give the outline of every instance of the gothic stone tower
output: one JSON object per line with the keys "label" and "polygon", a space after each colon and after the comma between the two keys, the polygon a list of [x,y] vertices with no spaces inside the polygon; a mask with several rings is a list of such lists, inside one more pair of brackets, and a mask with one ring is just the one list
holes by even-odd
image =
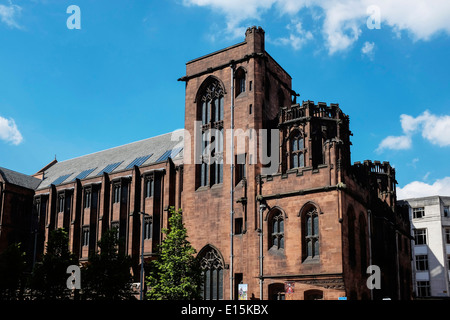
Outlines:
{"label": "gothic stone tower", "polygon": [[[403,227],[408,230],[403,220],[401,225],[395,211],[395,172],[388,163],[351,166],[349,117],[335,104],[314,103],[310,101],[296,102],[297,95],[291,88],[291,77],[264,49],[264,30],[253,27],[246,30],[245,41],[186,63],[186,75],[180,79],[186,83],[185,108],[185,144],[183,162],[182,208],[190,242],[197,250],[204,272],[205,282],[203,295],[205,299],[237,299],[239,284],[248,284],[248,298],[265,299],[336,299],[343,296],[359,299],[369,299],[373,294],[366,285],[366,267],[387,247],[394,248],[396,236],[407,237],[407,233],[398,232]],[[396,250],[391,250],[388,257],[381,261],[386,271],[385,284],[397,282],[400,261],[402,270],[408,269],[409,259],[398,260]],[[369,241],[376,228],[382,229],[388,240],[393,242],[376,246]],[[383,294],[393,297],[400,294],[395,285],[387,285],[389,292]],[[383,218],[376,223],[370,223],[377,214]]]}

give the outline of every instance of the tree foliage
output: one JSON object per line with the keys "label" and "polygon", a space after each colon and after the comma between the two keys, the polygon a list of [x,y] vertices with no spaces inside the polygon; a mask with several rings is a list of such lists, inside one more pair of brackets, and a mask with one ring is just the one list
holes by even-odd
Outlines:
{"label": "tree foliage", "polygon": [[98,244],[101,251],[90,256],[87,264],[82,270],[82,280],[83,298],[93,300],[123,300],[132,298],[132,289],[131,291],[132,278],[130,270],[132,264],[129,256],[119,254],[118,250],[119,244],[119,240],[117,237],[117,229],[115,228],[105,232]]}
{"label": "tree foliage", "polygon": [[25,253],[21,249],[21,243],[10,245],[5,251],[0,254],[0,300],[13,300],[18,299],[21,292],[20,287],[23,287],[25,280],[24,276],[24,272],[26,268]]}
{"label": "tree foliage", "polygon": [[172,206],[169,210],[170,217],[169,222],[170,230],[164,228],[162,231],[166,236],[160,246],[159,255],[159,259],[152,261],[150,269],[150,274],[147,278],[147,285],[150,289],[147,293],[147,298],[154,300],[176,300],[201,299],[200,293],[202,282],[201,269],[198,261],[194,256],[196,252],[187,239],[187,233],[182,220],[182,214],[181,210],[176,211]]}
{"label": "tree foliage", "polygon": [[45,254],[44,254],[42,262],[35,266],[31,280],[31,287],[33,290],[33,296],[38,299],[68,299],[72,293],[67,287],[66,282],[69,275],[66,272],[69,265],[78,265],[78,260],[73,253],[70,252],[69,247],[69,239],[68,234],[64,229],[60,228],[50,232]]}

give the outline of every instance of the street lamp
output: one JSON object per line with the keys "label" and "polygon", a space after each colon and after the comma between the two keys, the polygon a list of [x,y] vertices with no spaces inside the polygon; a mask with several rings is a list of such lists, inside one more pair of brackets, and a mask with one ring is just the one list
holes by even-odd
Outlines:
{"label": "street lamp", "polygon": [[143,300],[144,277],[144,244],[145,224],[145,215],[150,216],[144,212],[139,212],[140,215],[142,215],[142,219],[141,226],[142,224],[141,237],[141,261],[140,280],[140,300]]}

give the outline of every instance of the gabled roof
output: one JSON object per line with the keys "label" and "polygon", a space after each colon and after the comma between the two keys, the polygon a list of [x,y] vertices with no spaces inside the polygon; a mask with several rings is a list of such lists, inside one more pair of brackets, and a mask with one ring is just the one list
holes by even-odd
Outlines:
{"label": "gabled roof", "polygon": [[28,175],[24,174],[11,170],[1,167],[0,168],[0,174],[4,181],[11,184],[34,190],[38,187],[41,181],[41,180],[38,179]]}
{"label": "gabled roof", "polygon": [[178,148],[180,143],[177,138],[172,141],[172,133],[168,133],[162,135],[97,152],[68,160],[57,162],[43,171],[43,179],[38,188],[43,189],[48,187],[52,184],[56,185],[73,181],[77,178],[83,179],[101,176],[103,171],[110,173],[133,168],[136,164],[138,167],[167,160],[167,150],[174,150],[171,158],[175,160],[182,159],[182,148]]}

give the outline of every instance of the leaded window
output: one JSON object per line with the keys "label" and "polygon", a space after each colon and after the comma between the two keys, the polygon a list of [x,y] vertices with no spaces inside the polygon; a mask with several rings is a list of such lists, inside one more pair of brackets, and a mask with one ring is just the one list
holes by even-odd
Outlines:
{"label": "leaded window", "polygon": [[202,296],[204,300],[223,300],[223,274],[224,264],[217,250],[209,246],[203,253],[201,251],[200,264],[202,270],[203,280]]}
{"label": "leaded window", "polygon": [[305,214],[306,232],[304,241],[306,242],[306,254],[307,258],[317,258],[319,255],[319,221],[318,214],[316,208],[313,208]]}
{"label": "leaded window", "polygon": [[223,182],[223,129],[224,107],[224,90],[221,84],[216,79],[209,79],[206,86],[202,87],[197,98],[199,103],[198,110],[198,118],[202,123],[202,129],[201,162],[197,167],[197,187],[208,186],[218,184]]}
{"label": "leaded window", "polygon": [[273,248],[278,250],[279,249],[283,249],[285,244],[284,241],[284,216],[282,212],[278,210],[275,210],[272,214],[269,220],[270,234],[270,238],[269,249]]}
{"label": "leaded window", "polygon": [[291,146],[291,158],[290,165],[291,169],[296,168],[303,167],[305,166],[304,161],[304,137],[299,133],[301,132],[296,131],[292,136],[290,140]]}

